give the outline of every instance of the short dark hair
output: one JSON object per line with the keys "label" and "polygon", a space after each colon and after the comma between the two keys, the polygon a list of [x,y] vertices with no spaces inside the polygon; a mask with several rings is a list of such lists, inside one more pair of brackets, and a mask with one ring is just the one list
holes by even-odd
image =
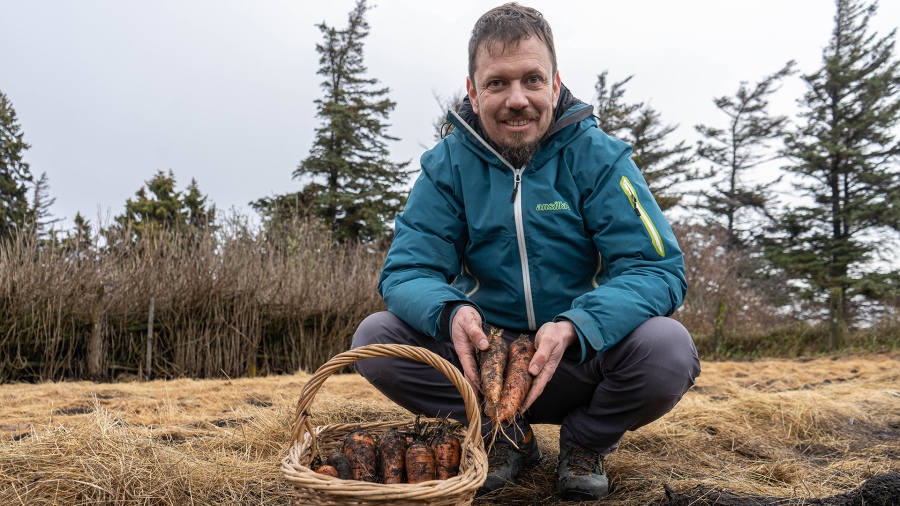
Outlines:
{"label": "short dark hair", "polygon": [[469,76],[474,84],[474,75],[476,68],[477,53],[481,47],[485,47],[489,52],[491,43],[501,42],[503,48],[511,44],[517,44],[522,40],[533,36],[542,41],[549,50],[553,74],[557,69],[557,61],[551,28],[540,12],[533,8],[522,6],[515,2],[511,2],[492,9],[481,16],[474,26],[468,47],[469,55],[468,68]]}

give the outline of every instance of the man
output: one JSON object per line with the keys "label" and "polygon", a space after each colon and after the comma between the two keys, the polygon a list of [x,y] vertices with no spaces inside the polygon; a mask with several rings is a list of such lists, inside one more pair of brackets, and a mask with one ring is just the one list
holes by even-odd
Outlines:
{"label": "man", "polygon": [[[557,488],[563,499],[592,500],[606,496],[609,486],[602,459],[616,448],[623,434],[658,419],[679,401],[701,370],[691,336],[677,321],[667,318],[681,305],[686,289],[682,256],[673,234],[630,156],[630,147],[599,130],[588,105],[574,98],[560,82],[551,29],[538,11],[512,3],[488,11],[476,23],[469,44],[468,94],[459,110],[447,114],[455,130],[421,158],[422,170],[403,212],[397,218],[394,239],[377,286],[390,311],[372,315],[361,324],[353,339],[353,347],[374,343],[411,344],[428,348],[455,364],[477,390],[479,386],[475,351],[487,349],[487,325],[504,328],[507,341],[527,333],[538,349],[529,366],[534,382],[517,419],[489,447],[489,472],[481,493],[491,492],[515,480],[522,469],[537,464],[543,457],[531,430],[530,423],[560,424]],[[357,362],[357,370],[388,397],[413,412],[466,420],[461,395],[438,370],[403,358],[381,358]],[[484,434],[494,429],[485,417]]]}

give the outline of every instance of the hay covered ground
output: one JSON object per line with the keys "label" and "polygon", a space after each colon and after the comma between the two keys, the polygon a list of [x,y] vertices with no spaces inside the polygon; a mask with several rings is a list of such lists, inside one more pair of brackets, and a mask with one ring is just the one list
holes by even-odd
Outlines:
{"label": "hay covered ground", "polygon": [[[232,380],[184,380],[98,384],[87,382],[0,385],[0,504],[44,505],[53,504],[181,505],[185,504],[290,505],[290,488],[280,477],[279,462],[287,453],[294,404],[310,374],[300,373],[294,375]],[[619,450],[606,460],[615,491],[602,505],[637,505],[664,502],[664,484],[681,493],[699,485],[740,493],[791,498],[825,497],[848,491],[874,475],[900,471],[900,353],[796,360],[705,362],[698,383],[669,415],[638,431],[627,434]],[[314,404],[314,424],[406,419],[412,416],[389,402],[355,374],[329,377]],[[557,427],[539,426],[535,429],[546,456],[539,467],[524,474],[520,485],[477,500],[476,504],[559,505],[553,486],[557,442]]]}

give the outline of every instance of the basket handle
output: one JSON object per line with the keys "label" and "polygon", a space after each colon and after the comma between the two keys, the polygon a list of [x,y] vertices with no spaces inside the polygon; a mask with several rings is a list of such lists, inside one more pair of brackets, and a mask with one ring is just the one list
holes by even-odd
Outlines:
{"label": "basket handle", "polygon": [[443,373],[461,393],[469,422],[464,442],[473,441],[481,437],[481,417],[476,395],[471,386],[459,370],[445,359],[427,349],[417,346],[393,344],[372,344],[349,350],[336,355],[318,369],[306,384],[301,392],[294,418],[292,429],[292,444],[299,442],[305,430],[311,437],[311,460],[316,454],[316,441],[314,431],[310,423],[308,410],[315,396],[326,379],[339,370],[360,360],[368,358],[393,357],[407,358],[428,364]]}

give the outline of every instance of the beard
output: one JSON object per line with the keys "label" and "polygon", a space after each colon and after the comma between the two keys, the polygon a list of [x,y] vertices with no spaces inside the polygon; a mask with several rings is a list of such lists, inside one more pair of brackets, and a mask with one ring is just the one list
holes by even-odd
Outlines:
{"label": "beard", "polygon": [[513,167],[519,168],[528,165],[533,157],[537,152],[546,135],[536,140],[515,145],[501,144],[496,145],[495,147],[503,158],[507,160]]}
{"label": "beard", "polygon": [[[506,161],[516,168],[520,168],[529,164],[531,160],[540,148],[542,143],[549,135],[552,125],[551,123],[541,137],[531,141],[526,141],[524,133],[523,135],[514,134],[511,143],[505,142],[500,142],[487,138],[489,142]],[[529,117],[524,111],[512,111],[504,117],[503,121],[522,119],[538,119]]]}

